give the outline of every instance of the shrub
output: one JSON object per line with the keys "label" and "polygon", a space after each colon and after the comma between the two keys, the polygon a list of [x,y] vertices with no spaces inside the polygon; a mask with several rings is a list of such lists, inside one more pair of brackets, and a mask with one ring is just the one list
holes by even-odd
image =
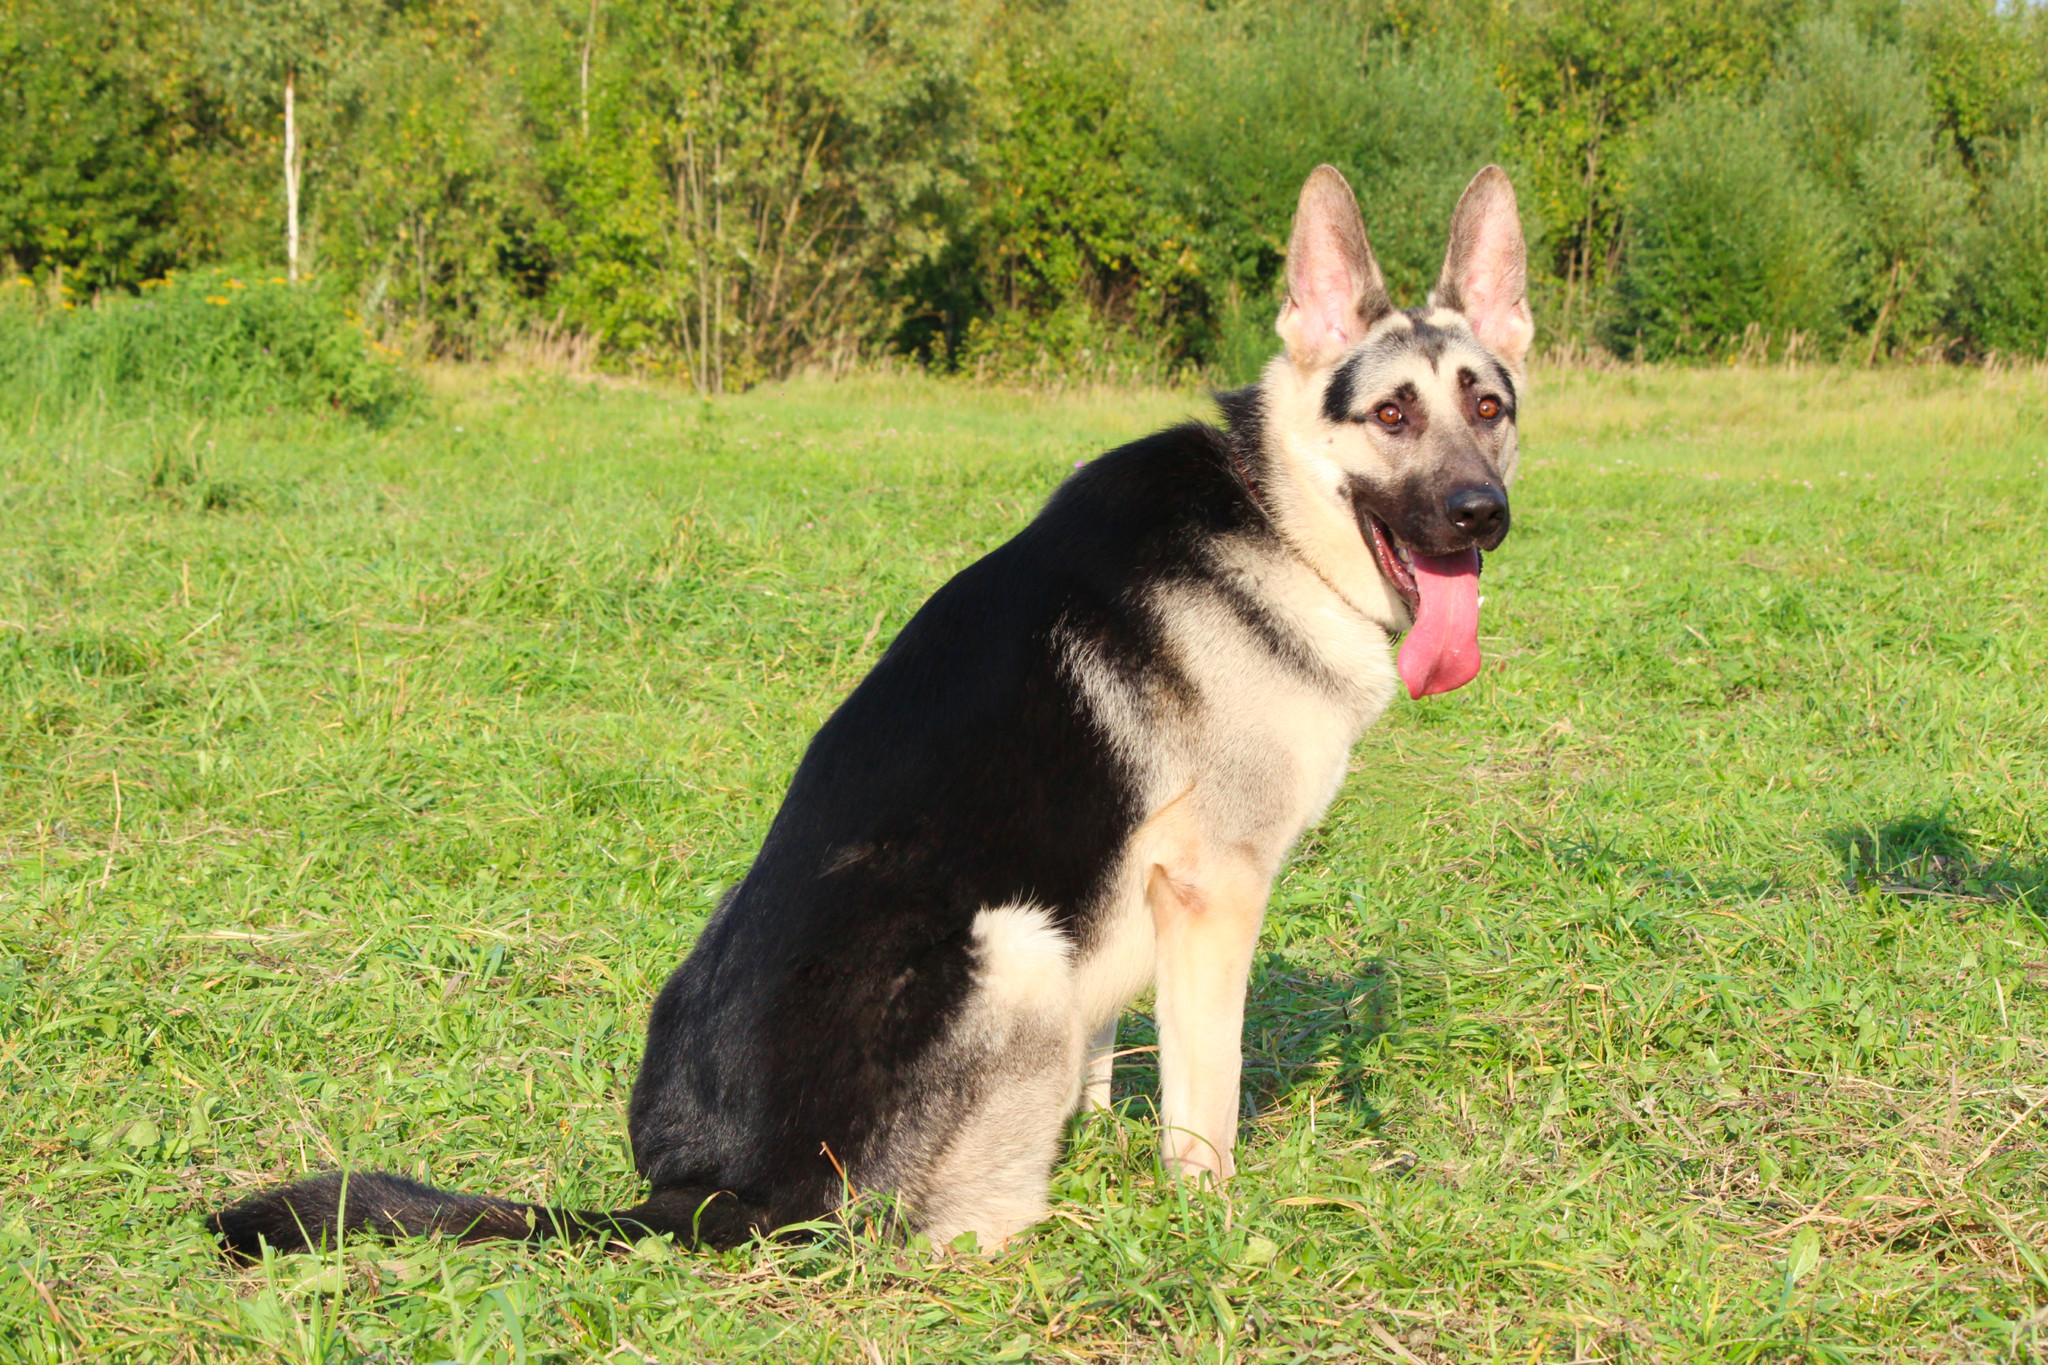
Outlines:
{"label": "shrub", "polygon": [[1962,290],[1965,305],[1957,321],[1979,347],[2035,356],[2048,352],[2048,132],[2038,132],[2023,140],[2007,171],[1993,183],[1987,198],[1985,220],[1970,245],[1968,275]]}
{"label": "shrub", "polygon": [[314,286],[289,287],[279,278],[212,271],[146,284],[141,296],[116,298],[88,307],[36,308],[23,281],[7,288],[15,297],[0,309],[0,413],[25,414],[33,405],[48,413],[98,406],[131,410],[155,407],[206,415],[250,414],[276,410],[335,411],[376,424],[390,419],[411,403],[415,387],[393,358],[381,354],[335,299]]}
{"label": "shrub", "polygon": [[1617,352],[1653,359],[1713,354],[1740,343],[1751,326],[1781,337],[1797,330],[1820,339],[1838,340],[1843,290],[1839,252],[1840,234],[1824,197],[1796,168],[1779,125],[1765,113],[1722,98],[1709,98],[1677,105],[1652,126],[1628,202],[1629,237],[1603,340]]}
{"label": "shrub", "polygon": [[1917,343],[1933,332],[1954,284],[1958,239],[1965,220],[1967,193],[1951,147],[1938,131],[1924,81],[1909,51],[1865,38],[1840,17],[1826,17],[1800,27],[1784,72],[1766,98],[1781,123],[1790,149],[1808,176],[1836,201],[1843,230],[1846,325],[1867,337],[1871,359],[1895,342]]}

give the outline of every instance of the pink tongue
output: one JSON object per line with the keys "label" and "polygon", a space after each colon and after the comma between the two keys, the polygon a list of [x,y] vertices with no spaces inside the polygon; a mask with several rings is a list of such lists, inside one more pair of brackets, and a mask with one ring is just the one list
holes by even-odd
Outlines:
{"label": "pink tongue", "polygon": [[1411,565],[1421,598],[1412,625],[1397,652],[1397,669],[1412,699],[1450,691],[1469,683],[1480,671],[1481,659],[1477,636],[1479,605],[1479,551],[1472,549],[1444,556],[1415,555]]}

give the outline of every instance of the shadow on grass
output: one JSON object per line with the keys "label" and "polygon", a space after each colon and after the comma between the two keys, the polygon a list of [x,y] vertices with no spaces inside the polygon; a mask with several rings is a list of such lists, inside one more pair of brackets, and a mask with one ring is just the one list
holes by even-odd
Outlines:
{"label": "shadow on grass", "polygon": [[1404,981],[1397,963],[1379,956],[1361,961],[1354,972],[1337,974],[1305,966],[1274,952],[1256,962],[1250,985],[1244,1040],[1244,1091],[1260,1111],[1301,1086],[1328,1082],[1370,1127],[1381,1117],[1368,1091],[1366,1077],[1382,1039],[1399,1030],[1406,1007],[1422,1003],[1413,999],[1417,983]]}
{"label": "shadow on grass", "polygon": [[1857,891],[1873,888],[1892,896],[1980,904],[2015,903],[2038,917],[2048,918],[2048,863],[2016,861],[2009,850],[1987,849],[1957,822],[1954,810],[1945,806],[1931,811],[1907,814],[1882,824],[1847,826],[1829,832],[1827,842],[1843,866],[1845,879]]}
{"label": "shadow on grass", "polygon": [[1780,889],[1772,876],[1724,870],[1710,872],[1674,866],[1634,855],[1588,824],[1583,837],[1541,837],[1523,852],[1543,864],[1545,870],[1570,875],[1614,892],[1656,888],[1677,903],[1717,904],[1735,900],[1759,901]]}
{"label": "shadow on grass", "polygon": [[[1243,1092],[1259,1112],[1298,1087],[1328,1076],[1345,1102],[1353,1106],[1368,1125],[1378,1122],[1379,1112],[1364,1087],[1369,1051],[1400,1024],[1403,985],[1394,962],[1380,957],[1366,960],[1355,975],[1339,975],[1306,968],[1278,953],[1267,953],[1255,963],[1249,988],[1243,1042]],[[1140,1109],[1156,1112],[1159,1088],[1156,1021],[1147,1013],[1135,1008],[1122,1016],[1113,1086],[1114,1101],[1135,1100]]]}

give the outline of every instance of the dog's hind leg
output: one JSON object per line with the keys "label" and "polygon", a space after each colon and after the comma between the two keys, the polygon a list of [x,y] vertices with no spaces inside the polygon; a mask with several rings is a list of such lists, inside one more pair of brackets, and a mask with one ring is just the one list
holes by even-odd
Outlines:
{"label": "dog's hind leg", "polygon": [[982,1250],[993,1250],[1046,1214],[1050,1173],[1066,1118],[1074,1112],[1081,1088],[1084,1028],[1075,1007],[1069,944],[1044,912],[1032,906],[1009,906],[980,912],[975,922],[978,986],[952,1047],[934,1077],[951,1074],[946,1088],[972,1097],[918,1171],[901,1183],[916,1226],[938,1244],[973,1231]]}

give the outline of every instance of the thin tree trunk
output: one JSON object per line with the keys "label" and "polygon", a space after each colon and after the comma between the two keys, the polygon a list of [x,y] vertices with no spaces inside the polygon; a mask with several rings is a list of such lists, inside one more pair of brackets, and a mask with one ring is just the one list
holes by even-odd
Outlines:
{"label": "thin tree trunk", "polygon": [[1576,305],[1580,300],[1581,291],[1590,298],[1591,288],[1592,250],[1597,208],[1597,169],[1600,153],[1600,128],[1604,127],[1605,101],[1604,96],[1599,104],[1594,136],[1586,151],[1586,168],[1584,183],[1588,203],[1580,239],[1568,278],[1562,331],[1568,339]]}
{"label": "thin tree trunk", "polygon": [[682,311],[685,333],[685,353],[690,356],[691,380],[700,393],[709,396],[717,387],[712,349],[713,337],[711,250],[706,241],[708,220],[705,175],[700,162],[696,134],[686,127],[683,134],[683,165],[678,176],[677,203],[677,228],[681,239],[680,250],[687,253],[692,265],[691,281],[695,294],[696,321],[694,339],[690,337],[688,304]]}
{"label": "thin tree trunk", "polygon": [[720,116],[722,109],[722,72],[714,65],[710,91],[713,134],[711,176],[711,238],[716,252],[712,277],[714,285],[712,316],[711,314],[714,391],[722,393],[726,360],[723,339],[726,284],[724,266],[725,233],[724,216],[724,139]]}
{"label": "thin tree trunk", "polygon": [[598,10],[598,0],[591,0],[584,41],[581,49],[580,76],[579,122],[582,136],[587,139],[588,133],[588,101],[590,78],[590,69],[594,40],[594,33]]}
{"label": "thin tree trunk", "polygon": [[422,321],[426,320],[428,308],[426,254],[424,248],[425,226],[421,216],[417,212],[413,216],[413,240],[416,270],[416,282],[419,304],[419,315]]}
{"label": "thin tree trunk", "polygon": [[299,169],[295,109],[295,73],[288,67],[284,87],[284,174],[287,212],[287,226],[286,241],[288,282],[296,284],[299,273]]}
{"label": "thin tree trunk", "polygon": [[1877,358],[1889,318],[1902,292],[1898,281],[1904,265],[1904,257],[1897,257],[1891,273],[1887,295],[1873,326],[1870,345],[1865,362],[1866,367],[1873,366]]}

